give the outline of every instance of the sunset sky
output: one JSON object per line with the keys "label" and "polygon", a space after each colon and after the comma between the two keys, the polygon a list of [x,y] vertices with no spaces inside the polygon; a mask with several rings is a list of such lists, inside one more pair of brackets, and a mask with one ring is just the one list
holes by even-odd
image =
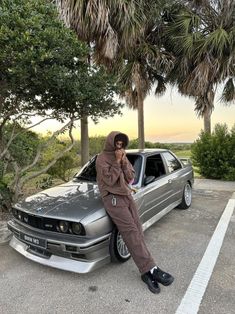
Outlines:
{"label": "sunset sky", "polygon": [[[198,136],[203,126],[203,119],[198,119],[194,111],[194,100],[179,95],[175,89],[169,88],[164,96],[158,97],[151,95],[146,98],[144,106],[145,110],[145,139],[154,142],[193,142]],[[131,139],[137,138],[138,134],[137,125],[137,111],[129,109],[125,106],[122,111],[123,115],[112,118],[104,119],[100,119],[97,125],[90,121],[89,126],[89,136],[100,135],[106,135],[113,130],[118,130],[128,134]],[[217,100],[215,103],[215,108],[212,117],[212,129],[216,123],[226,123],[230,129],[235,122],[235,105],[225,106],[218,101],[219,96],[217,96]],[[44,122],[43,126],[39,126],[34,130],[41,133],[47,131],[55,131],[60,125],[55,121]],[[79,138],[79,133],[75,133],[75,137]]]}

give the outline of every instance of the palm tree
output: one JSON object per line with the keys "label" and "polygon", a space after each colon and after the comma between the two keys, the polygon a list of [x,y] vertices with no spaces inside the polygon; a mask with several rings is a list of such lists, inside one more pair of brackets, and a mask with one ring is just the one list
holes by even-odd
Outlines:
{"label": "palm tree", "polygon": [[173,14],[169,14],[166,29],[167,39],[165,44],[167,48],[174,52],[175,58],[175,65],[168,77],[170,82],[177,85],[181,93],[192,97],[196,100],[195,109],[199,116],[204,116],[204,131],[211,133],[211,116],[214,106],[215,93],[218,84],[225,83],[222,100],[227,101],[231,101],[235,100],[234,83],[233,79],[235,74],[235,28],[234,23],[235,9],[235,5],[234,1],[226,0],[217,1],[211,0],[199,0],[187,2],[177,8]]}
{"label": "palm tree", "polygon": [[[75,30],[79,38],[92,45],[94,53],[93,58],[97,63],[101,62],[109,66],[114,59],[120,46],[124,47],[127,51],[132,41],[135,42],[137,36],[141,31],[142,23],[141,18],[142,14],[141,10],[137,10],[137,6],[135,5],[135,1],[130,1],[129,5],[124,1],[118,1],[74,0],[57,0],[56,2],[59,8],[63,18],[68,26]],[[88,158],[89,154],[89,149],[88,124],[87,117],[83,116],[81,120],[81,126],[82,164],[84,164]],[[143,0],[138,2],[143,5]],[[122,32],[121,39],[119,37]]]}
{"label": "palm tree", "polygon": [[[103,63],[109,68],[118,69],[118,74],[119,80],[124,86],[124,94],[129,105],[138,110],[138,128],[139,148],[144,148],[144,116],[143,103],[145,98],[153,83],[154,78],[161,82],[160,86],[163,86],[162,71],[160,71],[160,75],[156,74],[156,61],[160,59],[158,55],[161,51],[153,45],[153,37],[151,36],[158,23],[163,1],[162,0],[156,1],[132,0],[128,1],[122,0],[104,1],[88,0],[56,0],[63,17],[67,24],[77,32],[79,38],[91,43],[94,50],[94,61]],[[145,60],[144,56],[155,55],[155,60],[153,63],[155,67],[153,71],[149,65],[149,58]],[[162,68],[163,62],[161,61],[158,68]],[[161,59],[165,59],[165,54]]]}
{"label": "palm tree", "polygon": [[122,96],[123,95],[129,107],[138,110],[138,144],[139,148],[143,149],[145,144],[144,127],[144,100],[148,94],[152,89],[153,85],[157,82],[155,90],[155,95],[160,95],[164,93],[166,89],[164,75],[165,72],[169,71],[173,62],[170,54],[160,49],[158,45],[154,45],[152,40],[147,41],[146,36],[145,41],[138,43],[133,51],[128,55],[128,59],[122,59],[122,62],[117,62],[117,67],[114,68],[118,74],[119,81],[124,88]]}

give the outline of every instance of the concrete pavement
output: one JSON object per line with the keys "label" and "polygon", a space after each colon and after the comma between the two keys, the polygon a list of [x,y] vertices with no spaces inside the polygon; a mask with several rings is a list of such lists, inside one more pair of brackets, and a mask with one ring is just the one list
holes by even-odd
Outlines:
{"label": "concrete pavement", "polygon": [[5,221],[0,221],[0,245],[3,244],[4,244],[10,241],[11,237],[11,233],[7,228],[7,222]]}
{"label": "concrete pavement", "polygon": [[206,179],[195,179],[194,188],[197,189],[209,190],[216,191],[222,191],[235,192],[235,181],[225,181]]}
{"label": "concrete pavement", "polygon": [[[139,274],[132,259],[123,264],[109,264],[95,272],[83,275],[61,271],[57,269],[49,268],[33,262],[20,255],[7,245],[0,246],[0,280],[2,288],[0,295],[0,312],[6,314],[26,314],[34,312],[36,314],[52,314],[61,312],[87,314],[121,314],[141,314],[145,313],[154,314],[175,314],[178,307],[202,258],[226,206],[234,191],[234,183],[209,181],[200,181],[196,180],[193,195],[192,206],[187,210],[173,210],[145,232],[146,242],[154,258],[160,267],[174,275],[176,281],[169,287],[161,287],[161,292],[158,296],[150,293],[146,286],[140,279]],[[234,299],[235,257],[234,237],[235,227],[235,212],[231,219],[221,251],[199,309],[198,314],[234,314],[235,303]]]}

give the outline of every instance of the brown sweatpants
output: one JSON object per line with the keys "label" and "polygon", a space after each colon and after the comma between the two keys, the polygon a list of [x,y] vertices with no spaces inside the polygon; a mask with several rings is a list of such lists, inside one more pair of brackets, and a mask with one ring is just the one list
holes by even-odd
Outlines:
{"label": "brown sweatpants", "polygon": [[[143,233],[142,228],[136,206],[134,201],[131,195],[127,196],[119,195],[115,195],[109,194],[103,198],[104,207],[121,234],[126,245],[131,255],[141,274],[147,272],[156,265],[151,255],[146,246]],[[116,199],[116,206],[112,204],[113,195]]]}

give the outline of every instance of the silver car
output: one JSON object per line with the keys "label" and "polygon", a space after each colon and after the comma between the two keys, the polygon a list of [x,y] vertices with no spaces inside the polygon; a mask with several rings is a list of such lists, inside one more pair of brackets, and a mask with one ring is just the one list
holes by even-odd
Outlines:
{"label": "silver car", "polygon": [[[8,227],[13,234],[10,244],[14,249],[26,257],[36,262],[49,266],[65,270],[81,273],[87,273],[111,261],[124,262],[130,258],[130,254],[117,229],[104,209],[96,181],[95,155],[70,182],[48,189],[29,197],[15,205],[13,209],[14,218],[8,222]],[[193,172],[191,164],[185,164],[170,151],[162,149],[146,149],[144,150],[127,150],[127,156],[135,170],[135,179],[133,185],[133,196],[137,205],[144,231],[175,207],[185,209],[191,206],[193,178]]]}

